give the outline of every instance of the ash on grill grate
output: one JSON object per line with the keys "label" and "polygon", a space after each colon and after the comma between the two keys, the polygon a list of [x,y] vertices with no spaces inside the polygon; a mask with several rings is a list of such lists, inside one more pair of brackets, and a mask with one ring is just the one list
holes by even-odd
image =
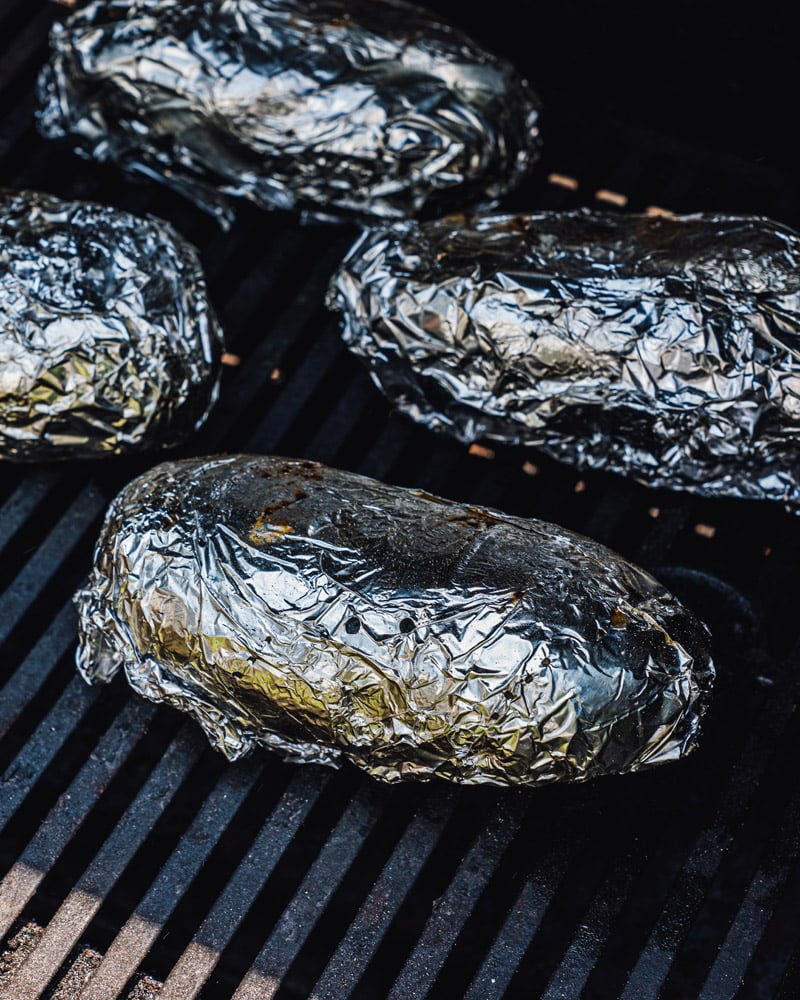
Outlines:
{"label": "ash on grill grate", "polygon": [[[797,741],[800,525],[770,505],[706,501],[645,489],[603,474],[581,476],[539,456],[498,447],[492,462],[393,417],[357,362],[347,354],[321,301],[329,277],[354,234],[340,229],[298,229],[293,220],[247,212],[225,237],[204,216],[159,188],[125,185],[114,169],[82,162],[36,137],[32,90],[56,7],[42,0],[0,0],[0,183],[162,214],[201,247],[214,300],[241,366],[225,370],[221,402],[207,427],[181,454],[221,449],[271,451],[312,458],[394,482],[561,523],[595,537],[653,570],[713,627],[719,678],[701,749],[685,763],[643,775],[526,794],[429,786],[384,789],[348,769],[295,768],[264,756],[229,767],[175,714],[133,699],[124,685],[92,691],[73,676],[75,620],[69,597],[87,572],[102,510],[122,485],[153,463],[147,458],[54,468],[6,469],[0,475],[0,902],[0,997],[52,999],[68,987],[84,999],[293,997],[571,998],[793,1000],[800,992],[800,788],[791,761]],[[549,124],[543,167],[511,207],[570,208],[592,203],[602,190],[626,196],[628,209],[756,211],[797,226],[800,202],[793,175],[561,109]],[[575,179],[579,186],[547,181],[550,174]]]}

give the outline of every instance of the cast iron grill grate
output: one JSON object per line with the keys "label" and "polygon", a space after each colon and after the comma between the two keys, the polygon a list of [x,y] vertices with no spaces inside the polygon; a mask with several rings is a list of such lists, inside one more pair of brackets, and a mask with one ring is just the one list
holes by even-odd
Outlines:
{"label": "cast iron grill grate", "polygon": [[[123,682],[91,690],[74,676],[75,617],[69,599],[85,575],[105,505],[121,486],[155,459],[20,468],[4,464],[0,478],[0,924],[6,954],[0,962],[0,996],[12,998],[281,998],[521,998],[787,1000],[800,994],[800,781],[791,763],[800,728],[796,710],[800,526],[772,505],[706,501],[642,488],[604,474],[583,475],[518,450],[498,449],[492,461],[393,417],[358,363],[348,355],[322,302],[326,281],[354,233],[337,229],[298,227],[293,219],[250,212],[225,236],[205,216],[161,189],[125,183],[114,169],[84,162],[38,138],[32,125],[33,84],[54,14],[45,0],[0,2],[0,184],[104,201],[165,216],[200,246],[230,347],[244,362],[226,373],[222,402],[190,451],[250,450],[303,456],[519,514],[547,517],[595,537],[655,571],[714,627],[719,679],[701,750],[687,762],[635,777],[521,793],[431,786],[383,787],[354,771],[292,767],[269,755],[228,766],[182,716],[131,697]],[[753,210],[797,226],[800,212],[795,186],[781,173],[634,131],[566,116],[550,124],[544,164],[515,203],[554,208],[588,204],[600,188],[625,193],[630,208]],[[577,192],[547,181],[550,170],[580,179]]]}

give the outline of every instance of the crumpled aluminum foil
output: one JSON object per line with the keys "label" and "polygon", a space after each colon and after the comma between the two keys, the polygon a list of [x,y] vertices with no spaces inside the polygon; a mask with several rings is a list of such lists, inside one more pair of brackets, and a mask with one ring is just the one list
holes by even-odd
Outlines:
{"label": "crumpled aluminum foil", "polygon": [[713,679],[706,628],[653,578],[596,543],[553,525],[439,499],[305,461],[259,456],[223,456],[163,464],[131,483],[112,504],[99,540],[89,586],[76,596],[80,614],[79,670],[88,681],[108,681],[121,667],[138,693],[189,712],[201,723],[212,743],[233,760],[260,744],[299,761],[335,764],[346,758],[383,781],[437,776],[464,783],[533,784],[635,770],[680,757],[693,747]]}
{"label": "crumpled aluminum foil", "polygon": [[173,446],[203,423],[217,397],[222,336],[207,298],[205,281],[197,253],[167,223],[151,217],[140,218],[110,207],[80,202],[69,202],[41,193],[0,191],[0,458],[27,461],[89,457]]}
{"label": "crumpled aluminum foil", "polygon": [[319,217],[355,216],[402,218],[444,205],[491,204],[518,182],[538,156],[539,101],[510,65],[484,52],[457,29],[437,22],[429,12],[396,0],[97,0],[52,29],[52,61],[40,77],[40,130],[50,138],[70,137],[84,155],[120,162],[125,169],[163,181],[229,223],[233,217],[229,197],[246,197],[263,208],[300,209]]}
{"label": "crumpled aluminum foil", "polygon": [[352,249],[332,284],[328,303],[344,313],[344,341],[368,365],[377,384],[402,412],[431,429],[445,431],[468,443],[479,438],[534,447],[566,463],[628,475],[643,483],[707,495],[772,499],[796,505],[800,497],[800,237],[790,229],[762,218],[695,215],[671,218],[583,211],[512,216],[465,216],[367,231]]}

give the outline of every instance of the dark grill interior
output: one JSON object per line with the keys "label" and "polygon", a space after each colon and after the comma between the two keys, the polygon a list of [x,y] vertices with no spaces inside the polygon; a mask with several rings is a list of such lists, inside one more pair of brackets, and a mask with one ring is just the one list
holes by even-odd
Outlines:
{"label": "dark grill interior", "polygon": [[[231,766],[209,748],[194,723],[131,696],[124,682],[90,690],[74,674],[75,617],[70,597],[85,576],[105,506],[119,488],[156,458],[36,467],[0,466],[0,864],[5,878],[0,889],[0,996],[12,998],[265,998],[571,998],[789,1000],[800,995],[800,784],[793,756],[800,734],[796,709],[800,524],[776,505],[710,501],[646,489],[611,476],[582,474],[517,449],[482,457],[394,416],[339,340],[336,320],[322,306],[326,283],[354,231],[298,227],[294,219],[246,209],[230,235],[183,201],[156,187],[126,183],[114,168],[89,164],[38,138],[33,126],[33,84],[56,7],[30,0],[0,2],[0,184],[98,200],[169,218],[202,249],[214,299],[240,367],[226,371],[221,403],[187,453],[244,450],[302,456],[460,499],[553,520],[593,536],[653,571],[712,625],[719,676],[700,751],[686,762],[635,776],[520,793],[433,785],[383,786],[348,769],[294,768],[267,754]],[[556,208],[593,204],[598,188],[626,194],[631,209],[756,211],[797,226],[800,208],[794,175],[572,111],[548,121],[545,161],[514,205]],[[579,179],[575,193],[547,179],[552,171]]]}

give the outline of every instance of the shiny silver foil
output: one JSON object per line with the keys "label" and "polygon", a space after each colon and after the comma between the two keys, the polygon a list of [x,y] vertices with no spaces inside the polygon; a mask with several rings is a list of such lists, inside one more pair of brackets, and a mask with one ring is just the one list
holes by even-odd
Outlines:
{"label": "shiny silver foil", "polygon": [[264,208],[299,209],[319,217],[360,216],[401,219],[442,205],[491,204],[520,180],[538,155],[538,99],[508,64],[486,53],[455,28],[440,23],[422,9],[392,0],[97,0],[53,28],[51,62],[41,76],[39,126],[46,137],[70,137],[82,154],[118,162],[128,170],[161,180],[229,222],[232,216],[230,197],[245,197]]}
{"label": "shiny silver foil", "polygon": [[431,429],[445,431],[468,443],[479,438],[534,447],[568,464],[626,474],[646,484],[721,496],[773,499],[798,505],[800,488],[800,237],[788,228],[761,218],[698,215],[670,218],[578,212],[506,216],[465,216],[367,231],[350,252],[333,283],[328,303],[344,313],[344,340],[368,365],[375,381],[400,410]]}
{"label": "shiny silver foil", "polygon": [[222,336],[207,298],[205,281],[196,251],[166,223],[90,203],[69,202],[40,193],[0,191],[0,458],[29,461],[99,456],[175,445],[203,422],[216,398]]}
{"label": "shiny silver foil", "polygon": [[121,667],[139,694],[189,712],[200,722],[213,744],[234,760],[256,746],[266,746],[294,760],[335,764],[346,758],[383,781],[440,776],[457,782],[525,785],[631,771],[678,758],[693,747],[713,679],[706,628],[653,578],[596,543],[553,525],[452,502],[304,461],[258,456],[226,456],[164,464],[131,483],[112,504],[97,546],[89,586],[76,597],[80,612],[79,669],[89,681],[107,681]]}

